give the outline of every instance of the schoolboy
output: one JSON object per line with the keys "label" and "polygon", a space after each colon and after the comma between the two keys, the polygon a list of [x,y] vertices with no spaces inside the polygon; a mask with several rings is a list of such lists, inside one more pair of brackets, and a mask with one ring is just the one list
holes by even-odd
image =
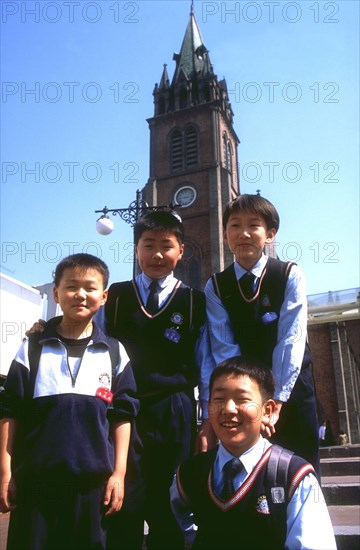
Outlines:
{"label": "schoolboy", "polygon": [[[184,251],[182,222],[170,212],[155,211],[147,214],[136,223],[134,230],[135,251],[141,272],[133,281],[111,284],[105,311],[108,333],[123,343],[131,360],[137,385],[140,404],[140,412],[136,423],[142,449],[138,454],[139,441],[130,448],[131,457],[127,478],[126,497],[123,510],[112,520],[113,526],[109,547],[116,548],[120,541],[125,539],[127,548],[141,548],[142,543],[144,518],[149,526],[147,549],[182,549],[184,543],[182,535],[171,512],[169,500],[169,489],[176,467],[193,452],[196,427],[194,388],[205,373],[199,374],[195,353],[197,341],[205,321],[205,299],[202,293],[186,286],[174,276],[173,272]],[[143,507],[141,500],[142,492],[144,497]]]}
{"label": "schoolboy", "polygon": [[[293,454],[290,460],[287,479],[283,486],[274,486],[269,490],[269,476],[268,467],[273,449],[271,443],[260,435],[262,423],[271,419],[276,407],[273,399],[274,385],[271,370],[241,356],[226,360],[213,371],[210,382],[209,418],[220,442],[218,448],[192,457],[178,468],[171,490],[172,508],[189,541],[196,540],[192,549],[225,548],[245,548],[249,550],[268,548],[295,550],[334,550],[336,546],[330,518],[313,467],[303,459]],[[284,515],[277,511],[281,501],[285,502]]]}
{"label": "schoolboy", "polygon": [[[93,316],[106,301],[109,273],[106,264],[101,260],[88,254],[76,254],[63,259],[56,268],[54,279],[54,299],[61,307],[63,315],[47,323],[43,332],[25,339],[12,363],[3,390],[0,394],[1,416],[0,472],[1,476],[1,512],[11,511],[8,539],[8,549],[32,548],[51,549],[77,548],[98,549],[105,548],[106,542],[105,520],[121,508],[124,494],[124,481],[130,433],[130,423],[137,413],[138,405],[134,378],[127,354],[120,343],[104,335],[93,322]],[[18,447],[20,434],[22,444]]]}
{"label": "schoolboy", "polygon": [[235,262],[224,271],[211,277],[205,287],[206,303],[210,337],[211,354],[215,365],[230,357],[244,354],[271,366],[275,381],[275,399],[276,407],[272,423],[264,424],[264,433],[272,436],[272,442],[282,445],[308,460],[318,473],[319,467],[319,447],[317,411],[311,365],[312,357],[306,342],[307,336],[307,301],[304,277],[300,268],[295,264],[268,257],[264,254],[264,246],[273,242],[279,227],[279,215],[273,204],[259,195],[241,195],[227,205],[223,217],[224,240],[235,255]]}

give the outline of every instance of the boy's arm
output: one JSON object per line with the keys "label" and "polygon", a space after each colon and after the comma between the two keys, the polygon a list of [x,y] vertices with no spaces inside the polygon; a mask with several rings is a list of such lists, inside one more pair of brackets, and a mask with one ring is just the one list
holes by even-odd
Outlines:
{"label": "boy's arm", "polygon": [[313,474],[308,474],[299,484],[287,507],[287,533],[285,545],[285,549],[290,550],[331,550],[336,550],[336,543],[333,528],[327,507],[319,484],[316,478]]}
{"label": "boy's arm", "polygon": [[107,508],[105,515],[108,516],[117,512],[121,509],[124,497],[124,483],[129,445],[131,428],[130,422],[124,421],[114,425],[112,434],[114,445],[114,470],[107,483],[104,499],[104,504]]}
{"label": "boy's arm", "polygon": [[177,482],[177,478],[175,474],[170,490],[170,502],[172,511],[175,517],[178,524],[184,535],[185,539],[187,543],[193,543],[196,536],[197,531],[197,527],[194,523],[193,519],[193,515],[189,507],[180,494],[178,489]]}
{"label": "boy's arm", "polygon": [[214,447],[217,443],[217,439],[208,418],[209,383],[210,377],[215,365],[210,349],[209,335],[207,323],[202,327],[202,332],[197,344],[196,351],[196,360],[199,367],[199,380],[198,384],[202,423],[198,431],[198,432],[195,444],[195,453],[204,452]]}
{"label": "boy's arm", "polygon": [[120,510],[122,506],[124,495],[124,483],[131,430],[131,423],[138,413],[139,407],[139,401],[136,395],[136,385],[131,365],[127,354],[122,344],[118,341],[120,357],[120,361],[116,371],[116,377],[113,383],[113,393],[114,391],[112,406],[108,411],[108,417],[109,421],[112,426],[112,435],[114,443],[114,470],[107,483],[104,499],[104,505],[108,507],[105,515],[110,515]]}
{"label": "boy's arm", "polygon": [[16,507],[15,503],[16,499],[16,486],[11,474],[11,463],[16,427],[16,420],[12,418],[2,418],[0,421],[0,512],[5,513],[14,510]]}
{"label": "boy's arm", "polygon": [[300,372],[304,354],[307,335],[307,300],[305,280],[301,269],[297,266],[293,266],[291,269],[285,291],[284,301],[280,311],[278,329],[278,334],[277,343],[274,349],[272,359],[272,370],[276,381],[274,397],[280,405],[288,400]]}
{"label": "boy's arm", "polygon": [[204,291],[206,298],[206,309],[209,332],[209,338],[211,354],[215,365],[230,357],[241,355],[240,348],[235,340],[228,313],[214,289],[211,278],[206,283]]}

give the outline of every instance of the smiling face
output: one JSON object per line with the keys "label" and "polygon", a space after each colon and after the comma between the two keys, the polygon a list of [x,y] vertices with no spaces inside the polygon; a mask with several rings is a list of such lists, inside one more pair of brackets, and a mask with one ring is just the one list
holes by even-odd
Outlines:
{"label": "smiling face", "polygon": [[104,289],[104,283],[102,274],[98,270],[91,268],[83,268],[76,267],[65,269],[57,286],[53,290],[55,302],[59,304],[63,312],[63,319],[62,323],[68,325],[78,325],[85,326],[91,322],[93,316],[96,312],[106,301],[107,293]]}
{"label": "smiling face", "polygon": [[173,233],[166,231],[158,231],[148,230],[143,232],[136,247],[136,254],[141,269],[145,274],[153,279],[160,279],[167,276],[172,272],[183,255],[184,245],[179,243],[177,239]]}
{"label": "smiling face", "polygon": [[215,433],[226,449],[233,455],[238,457],[253,446],[259,439],[261,425],[263,418],[270,418],[273,412],[275,404],[273,400],[263,401],[257,382],[245,375],[223,374],[214,381],[209,402],[209,418]]}
{"label": "smiling face", "polygon": [[229,218],[224,231],[224,239],[231,251],[235,254],[236,260],[240,265],[246,269],[250,269],[255,265],[262,255],[265,244],[269,244],[273,241],[276,234],[276,229],[267,229],[265,221],[263,217],[255,212],[244,210],[232,212]]}

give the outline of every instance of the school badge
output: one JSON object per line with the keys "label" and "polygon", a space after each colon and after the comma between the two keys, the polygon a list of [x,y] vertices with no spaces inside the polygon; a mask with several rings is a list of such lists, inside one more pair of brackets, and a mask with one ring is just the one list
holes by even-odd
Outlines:
{"label": "school badge", "polygon": [[108,373],[106,372],[99,374],[99,382],[101,385],[102,386],[106,387],[110,387],[111,383],[110,377]]}
{"label": "school badge", "polygon": [[261,495],[263,496],[258,497],[256,509],[259,513],[264,514],[270,514],[270,512],[267,500],[265,495]]}
{"label": "school badge", "polygon": [[181,313],[176,312],[174,313],[173,313],[170,319],[173,323],[177,325],[181,325],[183,323],[184,319]]}

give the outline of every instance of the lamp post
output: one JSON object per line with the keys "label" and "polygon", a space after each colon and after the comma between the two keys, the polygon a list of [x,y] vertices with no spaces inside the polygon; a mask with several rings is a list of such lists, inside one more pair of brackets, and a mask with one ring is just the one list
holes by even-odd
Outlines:
{"label": "lamp post", "polygon": [[[131,203],[127,208],[109,209],[105,206],[102,210],[96,210],[95,213],[101,213],[101,215],[96,222],[96,231],[103,236],[108,235],[114,230],[114,224],[108,215],[110,213],[114,216],[118,215],[121,219],[133,227],[139,218],[148,212],[152,211],[167,210],[174,214],[177,218],[181,219],[175,211],[175,207],[179,208],[181,205],[170,203],[169,205],[149,206],[142,198],[142,194],[141,190],[136,190],[136,200]],[[133,272],[134,277],[136,273],[136,265],[137,265],[135,256],[134,255]]]}

